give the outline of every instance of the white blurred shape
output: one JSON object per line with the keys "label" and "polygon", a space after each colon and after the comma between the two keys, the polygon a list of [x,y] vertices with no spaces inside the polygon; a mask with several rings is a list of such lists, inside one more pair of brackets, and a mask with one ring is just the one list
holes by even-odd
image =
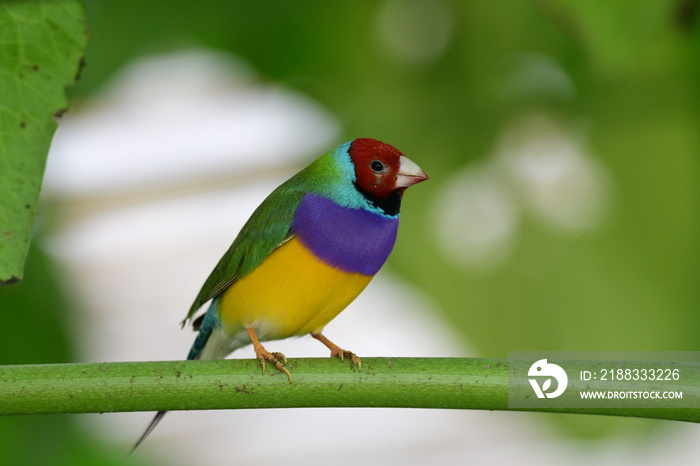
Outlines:
{"label": "white blurred shape", "polygon": [[586,231],[599,224],[609,199],[607,178],[602,166],[586,153],[581,143],[571,131],[567,131],[551,119],[542,115],[531,115],[517,122],[503,134],[496,156],[524,206],[530,209],[544,222],[561,230],[576,232]]}
{"label": "white blurred shape", "polygon": [[570,77],[562,68],[556,60],[543,53],[527,51],[521,51],[507,57],[503,62],[503,69],[502,74],[506,78],[501,91],[505,100],[510,101],[536,101],[571,100],[575,94],[575,87]]}
{"label": "white blurred shape", "polygon": [[380,6],[375,19],[375,28],[379,43],[387,52],[389,57],[404,64],[421,66],[431,64],[438,60],[445,52],[453,37],[454,27],[452,13],[448,4],[442,0],[390,0],[385,2]]}
{"label": "white blurred shape", "polygon": [[228,55],[193,50],[163,56],[143,58],[134,62],[116,76],[101,95],[80,111],[70,112],[62,118],[52,144],[45,183],[46,194],[87,196],[96,192],[124,191],[136,186],[152,186],[178,179],[187,179],[235,170],[240,173],[263,170],[280,164],[284,160],[306,158],[328,148],[338,131],[338,125],[330,114],[313,101],[292,91],[271,85],[260,86],[249,69]]}
{"label": "white blurred shape", "polygon": [[517,233],[520,219],[529,214],[542,224],[561,233],[574,233],[587,232],[600,225],[610,201],[610,183],[603,167],[587,154],[574,132],[565,128],[546,115],[529,115],[518,120],[505,129],[500,138],[495,152],[488,157],[481,167],[467,167],[453,175],[438,193],[434,202],[435,222],[434,235],[440,249],[448,260],[472,271],[491,271],[504,264],[509,258],[517,240]]}
{"label": "white blurred shape", "polygon": [[498,179],[498,173],[489,165],[482,167],[467,167],[453,175],[438,194],[435,204],[436,219],[432,222],[439,240],[438,244],[446,257],[459,264],[474,270],[491,270],[506,260],[512,248],[519,214],[517,207]]}

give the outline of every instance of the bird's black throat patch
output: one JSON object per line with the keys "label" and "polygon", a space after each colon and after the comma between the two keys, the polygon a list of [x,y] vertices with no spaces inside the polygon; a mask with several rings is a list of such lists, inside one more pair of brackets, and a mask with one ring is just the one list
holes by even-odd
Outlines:
{"label": "bird's black throat patch", "polygon": [[386,216],[395,216],[399,214],[400,210],[402,195],[402,190],[395,190],[391,192],[387,198],[380,198],[372,193],[365,190],[356,182],[354,182],[356,189],[373,205],[381,210]]}

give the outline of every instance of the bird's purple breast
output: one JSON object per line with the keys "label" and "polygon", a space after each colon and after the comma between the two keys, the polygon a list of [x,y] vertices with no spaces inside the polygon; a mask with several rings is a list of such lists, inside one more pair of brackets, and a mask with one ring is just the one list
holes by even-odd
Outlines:
{"label": "bird's purple breast", "polygon": [[366,210],[343,207],[328,199],[307,193],[296,210],[292,224],[292,231],[297,239],[317,257],[330,265],[347,272],[371,276],[377,273],[392,251],[396,238],[398,226],[398,217],[388,217]]}

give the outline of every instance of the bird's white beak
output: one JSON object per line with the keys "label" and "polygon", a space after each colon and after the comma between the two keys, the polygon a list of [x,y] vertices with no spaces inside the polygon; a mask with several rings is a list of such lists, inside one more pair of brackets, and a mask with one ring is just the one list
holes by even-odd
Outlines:
{"label": "bird's white beak", "polygon": [[401,155],[399,170],[397,174],[396,188],[406,188],[418,183],[429,179],[429,178],[418,165],[406,157]]}

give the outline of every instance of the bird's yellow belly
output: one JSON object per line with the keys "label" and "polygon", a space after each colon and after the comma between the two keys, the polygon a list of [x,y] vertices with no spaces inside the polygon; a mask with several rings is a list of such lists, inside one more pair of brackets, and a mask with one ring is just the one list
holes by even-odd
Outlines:
{"label": "bird's yellow belly", "polygon": [[242,327],[253,326],[261,340],[273,340],[320,331],[362,292],[372,277],[356,273],[348,273],[333,267],[318,259],[296,239],[292,239],[277,249],[260,265],[248,275],[236,282],[224,292],[220,301],[219,316],[225,333],[231,336],[238,334]]}

